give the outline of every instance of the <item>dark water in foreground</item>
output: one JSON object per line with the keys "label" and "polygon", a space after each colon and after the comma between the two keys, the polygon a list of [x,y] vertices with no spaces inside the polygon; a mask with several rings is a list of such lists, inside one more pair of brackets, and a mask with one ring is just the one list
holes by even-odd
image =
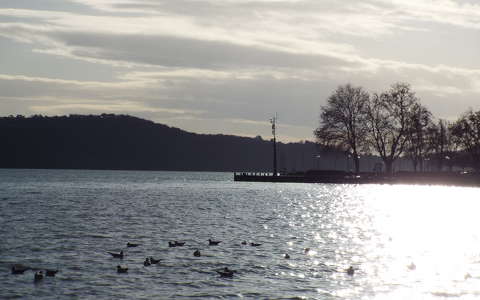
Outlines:
{"label": "dark water in foreground", "polygon": [[[410,186],[235,183],[229,173],[124,172],[120,171],[11,170],[0,170],[0,298],[71,299],[204,299],[469,299],[480,298],[480,188]],[[32,270],[20,275],[10,275],[10,268],[13,263],[20,263],[36,268],[61,269],[57,276],[34,283]],[[129,274],[117,274],[115,268],[120,262],[105,252],[123,250],[127,253],[121,264],[129,267]],[[227,266],[238,271],[233,278],[220,278],[215,270]],[[148,255],[163,259],[158,265],[143,267],[143,261]],[[186,241],[185,247],[169,248],[167,243],[172,240]],[[263,243],[258,247],[240,245],[243,240]],[[208,246],[208,238],[224,241],[218,246]],[[351,265],[357,269],[354,276],[347,275],[344,270]],[[140,247],[126,249],[126,242],[141,243]],[[193,257],[193,251],[198,248],[203,253],[203,257]],[[288,260],[283,258],[286,252],[292,257]]]}

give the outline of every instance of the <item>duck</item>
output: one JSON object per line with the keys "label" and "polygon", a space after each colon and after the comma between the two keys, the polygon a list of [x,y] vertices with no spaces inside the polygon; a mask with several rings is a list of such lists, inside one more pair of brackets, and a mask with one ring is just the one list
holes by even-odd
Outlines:
{"label": "duck", "polygon": [[347,274],[353,276],[355,271],[353,267],[351,266],[347,269],[346,273],[347,271]]}
{"label": "duck", "polygon": [[48,269],[46,270],[45,271],[45,275],[48,277],[54,277],[59,270],[54,270]]}
{"label": "duck", "polygon": [[222,242],[220,241],[215,241],[210,239],[208,241],[210,246],[211,245],[218,245]]}
{"label": "duck", "polygon": [[169,241],[169,247],[175,247],[184,246],[185,244],[185,242],[180,242],[176,241],[172,242]]}
{"label": "duck", "polygon": [[147,257],[144,262],[144,266],[150,266],[151,264],[150,259]]}
{"label": "duck", "polygon": [[247,242],[246,241],[242,241],[241,244],[243,245],[247,245]]}
{"label": "duck", "polygon": [[150,263],[152,264],[156,264],[160,262],[162,260],[160,259],[154,259],[153,257],[149,257]]}
{"label": "duck", "polygon": [[285,260],[286,259],[290,259],[290,257],[288,253],[284,255]]}
{"label": "duck", "polygon": [[43,272],[41,271],[39,271],[35,273],[34,277],[34,281],[38,281],[43,279],[44,275],[43,277]]}
{"label": "duck", "polygon": [[250,245],[251,246],[258,247],[256,246],[260,246],[263,244],[251,242]]}
{"label": "duck", "polygon": [[127,242],[127,247],[138,247],[140,244],[133,243]]}
{"label": "duck", "polygon": [[227,267],[225,267],[225,268],[221,270],[217,270],[216,272],[222,277],[233,277],[233,276],[236,271],[234,270],[232,270]]}
{"label": "duck", "polygon": [[120,253],[107,252],[111,255],[112,255],[113,258],[118,258],[123,259],[124,255],[123,251],[120,251]]}
{"label": "duck", "polygon": [[123,267],[119,265],[117,267],[117,273],[127,273],[128,271],[128,267]]}
{"label": "duck", "polygon": [[194,251],[193,255],[196,257],[200,257],[201,256],[201,252],[197,249],[198,250]]}
{"label": "duck", "polygon": [[11,273],[16,275],[21,274],[23,274],[25,271],[30,269],[31,268],[20,265],[13,265],[11,268]]}
{"label": "duck", "polygon": [[304,251],[305,254],[308,254],[310,250],[310,248],[305,248]]}

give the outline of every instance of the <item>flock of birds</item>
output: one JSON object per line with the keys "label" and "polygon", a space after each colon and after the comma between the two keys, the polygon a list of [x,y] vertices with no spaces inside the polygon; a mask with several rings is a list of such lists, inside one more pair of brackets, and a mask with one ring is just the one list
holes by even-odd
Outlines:
{"label": "flock of birds", "polygon": [[[50,269],[40,270],[36,268],[32,268],[19,264],[14,264],[11,268],[11,273],[16,275],[21,274],[28,270],[31,270],[35,272],[34,277],[34,283],[43,280],[44,276],[53,277],[60,271]],[[221,277],[233,277],[237,271],[224,266],[224,268],[215,270]],[[162,260],[160,259],[156,259],[151,256],[145,258],[143,263],[145,267],[157,264]],[[107,251],[114,259],[123,259],[125,255],[122,249],[119,253]],[[168,242],[169,247],[181,247],[185,245],[185,242],[173,241]],[[128,273],[128,266],[116,265],[117,273]],[[253,242],[247,243],[247,241],[242,241],[241,245],[249,245],[253,247],[258,247],[263,244]],[[208,239],[208,246],[218,246],[222,241],[219,241]],[[351,266],[344,271],[349,275],[354,276],[355,269]],[[137,247],[141,244],[127,242],[126,246],[129,248]],[[197,249],[193,252],[193,256],[199,257],[203,254]],[[310,248],[303,249],[305,254],[309,254]],[[286,259],[290,259],[290,255],[285,253],[284,258]]]}

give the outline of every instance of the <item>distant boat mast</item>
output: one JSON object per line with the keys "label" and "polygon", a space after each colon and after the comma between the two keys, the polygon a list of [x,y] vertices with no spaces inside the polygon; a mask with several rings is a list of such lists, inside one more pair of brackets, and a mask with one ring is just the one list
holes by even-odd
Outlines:
{"label": "distant boat mast", "polygon": [[273,143],[273,176],[277,176],[277,160],[276,141],[276,126],[277,114],[275,114],[275,116],[271,119],[270,120],[271,126],[272,124]]}

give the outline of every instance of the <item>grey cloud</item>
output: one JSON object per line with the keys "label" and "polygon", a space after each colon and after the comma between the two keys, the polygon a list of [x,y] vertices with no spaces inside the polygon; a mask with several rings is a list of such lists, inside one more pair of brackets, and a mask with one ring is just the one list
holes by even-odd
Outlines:
{"label": "grey cloud", "polygon": [[139,35],[122,35],[91,33],[57,32],[49,35],[70,47],[79,47],[72,53],[79,56],[87,56],[98,59],[111,60],[171,67],[205,68],[210,69],[264,67],[305,68],[315,68],[353,66],[353,64],[331,56],[319,55],[297,54],[245,46],[219,41],[211,41],[182,38],[171,36]]}

